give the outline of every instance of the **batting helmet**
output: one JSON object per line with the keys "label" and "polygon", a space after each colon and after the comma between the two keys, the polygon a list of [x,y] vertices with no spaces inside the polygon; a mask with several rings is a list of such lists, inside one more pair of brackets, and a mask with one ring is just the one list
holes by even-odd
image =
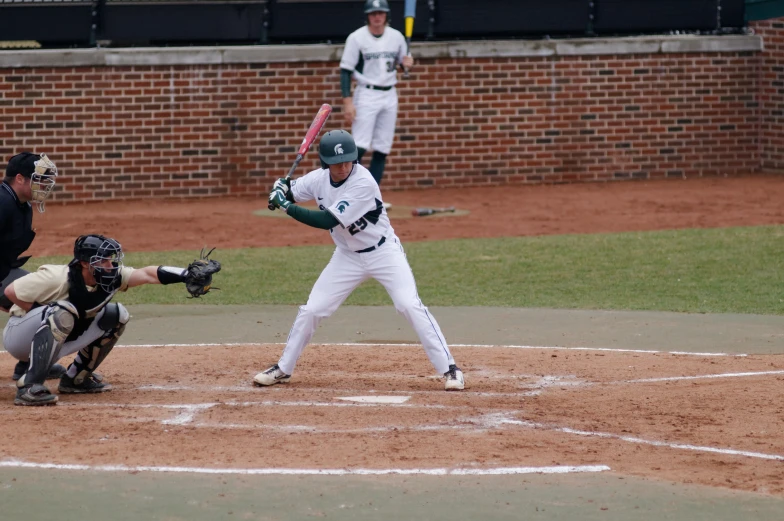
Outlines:
{"label": "batting helmet", "polygon": [[364,9],[364,13],[367,14],[374,12],[384,12],[389,13],[390,9],[387,0],[366,0]]}
{"label": "batting helmet", "polygon": [[322,138],[319,145],[319,156],[323,165],[329,165],[356,161],[358,157],[358,151],[354,140],[350,133],[344,130],[334,130],[326,133]]}
{"label": "batting helmet", "polygon": [[[88,262],[97,284],[107,292],[111,292],[120,287],[121,279],[121,271],[123,267],[123,254],[121,245],[115,240],[98,234],[91,234],[78,237],[74,245],[74,258],[79,261]],[[106,260],[111,261],[111,267],[104,265]]]}

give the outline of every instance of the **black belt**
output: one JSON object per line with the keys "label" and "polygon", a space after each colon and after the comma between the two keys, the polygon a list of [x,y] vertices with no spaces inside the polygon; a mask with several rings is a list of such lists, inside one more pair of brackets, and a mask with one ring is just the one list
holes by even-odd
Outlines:
{"label": "black belt", "polygon": [[374,90],[383,91],[387,91],[391,90],[394,86],[377,86],[368,84],[364,86],[366,87],[365,88]]}
{"label": "black belt", "polygon": [[386,239],[386,237],[382,237],[376,246],[374,246],[361,250],[356,251],[356,253],[365,253],[373,251],[385,243]]}

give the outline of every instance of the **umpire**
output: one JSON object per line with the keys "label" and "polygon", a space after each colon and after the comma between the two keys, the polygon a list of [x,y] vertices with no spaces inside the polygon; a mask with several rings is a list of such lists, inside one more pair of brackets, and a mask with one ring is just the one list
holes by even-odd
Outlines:
{"label": "umpire", "polygon": [[28,273],[20,268],[31,256],[19,256],[29,248],[35,236],[32,226],[32,202],[37,204],[39,212],[43,212],[46,199],[54,187],[57,175],[57,167],[44,153],[40,155],[29,152],[23,152],[12,157],[7,164],[5,176],[0,187],[0,310],[7,312],[13,303],[2,293],[9,283]]}

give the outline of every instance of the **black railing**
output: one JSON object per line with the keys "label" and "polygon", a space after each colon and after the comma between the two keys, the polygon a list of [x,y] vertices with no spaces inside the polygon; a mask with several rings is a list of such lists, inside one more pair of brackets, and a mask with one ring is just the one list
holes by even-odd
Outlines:
{"label": "black railing", "polygon": [[[36,40],[46,47],[80,46],[209,45],[343,42],[348,34],[364,23],[363,0],[0,0],[0,40]],[[713,34],[743,32],[745,0],[418,0],[414,40],[441,40],[604,36],[682,32]],[[391,0],[391,26],[403,29],[404,0]]]}

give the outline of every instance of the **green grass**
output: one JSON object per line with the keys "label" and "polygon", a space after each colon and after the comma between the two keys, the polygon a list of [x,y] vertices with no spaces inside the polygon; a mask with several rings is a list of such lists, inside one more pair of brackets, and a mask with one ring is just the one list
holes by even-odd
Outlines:
{"label": "green grass", "polygon": [[[488,306],[623,310],[652,310],[701,313],[729,313],[784,314],[784,226],[609,234],[458,240],[406,244],[406,251],[417,280],[420,296],[428,306]],[[331,256],[333,246],[216,250],[214,257],[223,263],[223,269],[215,278],[215,286],[222,288],[199,301],[187,300],[182,286],[146,286],[133,289],[119,299],[126,304],[150,303],[273,304],[304,304],[311,287]],[[125,264],[138,267],[157,264],[185,265],[194,258],[195,251],[158,253],[127,253]],[[350,305],[391,305],[391,301],[379,284],[372,280],[356,290],[346,302]],[[28,270],[39,264],[67,262],[65,257],[34,259],[27,266]]]}

